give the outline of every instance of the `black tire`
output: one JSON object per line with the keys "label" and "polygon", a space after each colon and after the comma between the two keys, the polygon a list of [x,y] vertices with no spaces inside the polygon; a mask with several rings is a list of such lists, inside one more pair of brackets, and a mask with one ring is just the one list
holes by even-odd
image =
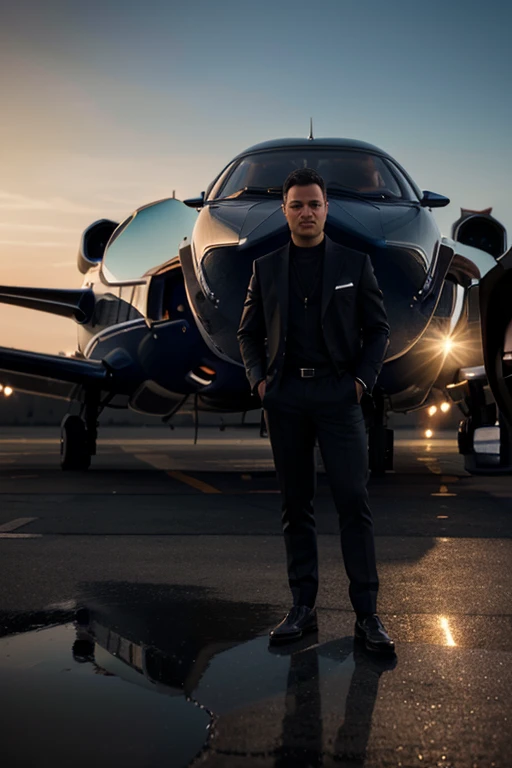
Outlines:
{"label": "black tire", "polygon": [[373,476],[384,475],[386,470],[393,470],[393,430],[380,425],[375,425],[369,429],[369,467]]}
{"label": "black tire", "polygon": [[61,466],[62,470],[83,471],[89,468],[91,461],[91,456],[89,452],[86,428],[84,422],[79,416],[73,415],[67,415],[62,422],[61,431]]}
{"label": "black tire", "polygon": [[471,416],[461,422],[459,428],[459,451],[463,456],[465,470],[473,475],[512,475],[512,441],[509,429],[501,414],[499,414],[499,425],[491,424],[483,425],[488,429],[496,429],[495,441],[497,445],[498,451],[490,453],[476,452],[474,442],[474,429],[472,429]]}

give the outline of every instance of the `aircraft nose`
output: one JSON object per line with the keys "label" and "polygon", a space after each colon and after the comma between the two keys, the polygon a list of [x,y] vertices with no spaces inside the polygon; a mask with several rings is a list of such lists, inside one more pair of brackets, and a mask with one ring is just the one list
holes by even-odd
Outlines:
{"label": "aircraft nose", "polygon": [[421,304],[419,291],[424,284],[427,273],[427,263],[422,261],[418,254],[402,247],[384,247],[371,254],[372,265],[382,294],[390,328],[390,343],[386,357],[390,358],[407,350],[424,331],[430,319],[430,314]]}

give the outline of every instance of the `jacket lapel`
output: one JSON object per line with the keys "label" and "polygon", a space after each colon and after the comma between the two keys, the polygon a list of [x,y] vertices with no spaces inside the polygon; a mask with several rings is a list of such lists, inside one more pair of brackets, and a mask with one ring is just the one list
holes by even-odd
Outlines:
{"label": "jacket lapel", "polygon": [[280,335],[282,339],[286,335],[288,315],[289,289],[289,243],[287,245],[275,252],[274,261],[274,274],[280,318]]}
{"label": "jacket lapel", "polygon": [[322,320],[333,296],[336,283],[337,276],[340,270],[342,262],[342,257],[340,251],[329,238],[325,237],[325,243],[324,264],[322,286],[321,309],[321,314]]}

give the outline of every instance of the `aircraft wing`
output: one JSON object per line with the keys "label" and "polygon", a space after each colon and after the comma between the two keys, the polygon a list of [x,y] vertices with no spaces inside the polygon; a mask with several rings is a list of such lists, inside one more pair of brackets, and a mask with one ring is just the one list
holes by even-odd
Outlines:
{"label": "aircraft wing", "polygon": [[93,291],[89,289],[78,289],[74,290],[39,288],[12,286],[0,286],[0,303],[8,304],[71,318],[81,324],[89,321],[93,313],[95,302]]}
{"label": "aircraft wing", "polygon": [[113,383],[112,371],[104,362],[78,359],[55,355],[37,353],[10,348],[0,347],[0,380],[2,384],[11,386],[15,389],[30,393],[69,400],[77,387],[87,386],[103,390],[111,390]]}

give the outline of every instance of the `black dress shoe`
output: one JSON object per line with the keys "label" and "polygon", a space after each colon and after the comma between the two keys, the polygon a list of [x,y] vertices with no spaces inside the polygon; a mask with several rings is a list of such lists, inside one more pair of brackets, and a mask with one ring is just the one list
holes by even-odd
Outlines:
{"label": "black dress shoe", "polygon": [[387,653],[395,653],[395,646],[393,641],[387,633],[381,621],[377,615],[373,614],[356,620],[355,627],[355,637],[364,642],[366,649],[373,651]]}
{"label": "black dress shoe", "polygon": [[285,617],[269,634],[271,644],[284,643],[300,639],[304,633],[318,630],[317,621],[316,609],[305,606],[298,605],[293,607]]}

